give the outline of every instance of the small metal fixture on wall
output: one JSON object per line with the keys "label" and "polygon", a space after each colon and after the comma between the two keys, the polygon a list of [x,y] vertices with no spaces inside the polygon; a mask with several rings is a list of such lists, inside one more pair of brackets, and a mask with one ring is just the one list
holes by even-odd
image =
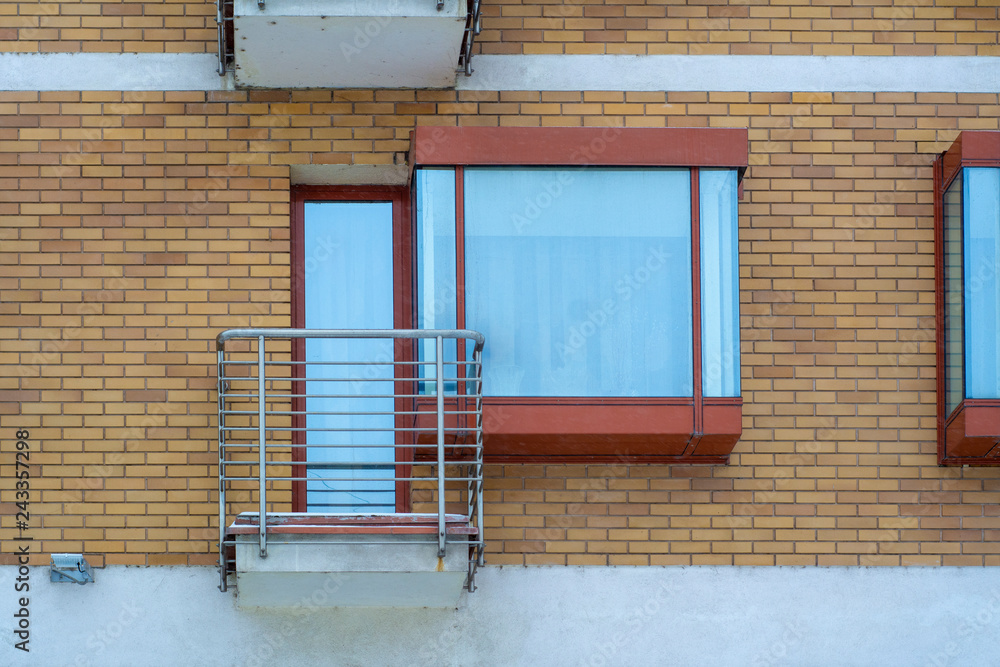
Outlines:
{"label": "small metal fixture on wall", "polygon": [[94,582],[92,568],[81,554],[55,554],[51,555],[50,572],[50,581],[57,583],[76,583],[81,585]]}

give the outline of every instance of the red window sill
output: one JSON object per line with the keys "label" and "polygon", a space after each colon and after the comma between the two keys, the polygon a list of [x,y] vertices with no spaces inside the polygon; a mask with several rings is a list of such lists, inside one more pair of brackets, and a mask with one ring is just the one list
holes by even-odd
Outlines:
{"label": "red window sill", "polygon": [[988,399],[965,399],[947,421],[944,428],[944,448],[939,457],[941,465],[1000,465],[1000,400]]}
{"label": "red window sill", "polygon": [[[484,457],[487,462],[506,463],[528,462],[653,463],[725,464],[740,436],[742,425],[742,398],[704,398],[700,433],[695,427],[695,407],[692,399],[672,399],[486,398],[483,403],[483,429]],[[418,444],[433,443],[433,398],[418,404],[417,426],[423,429]],[[447,444],[472,444],[474,424],[466,421],[467,437]],[[417,460],[433,458],[430,448],[417,447]],[[451,428],[458,424],[454,416],[445,424]],[[447,410],[458,406],[453,398]]]}

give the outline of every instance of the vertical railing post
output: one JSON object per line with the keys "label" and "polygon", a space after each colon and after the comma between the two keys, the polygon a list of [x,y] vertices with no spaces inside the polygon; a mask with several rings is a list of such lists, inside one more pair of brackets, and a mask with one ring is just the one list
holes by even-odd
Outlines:
{"label": "vertical railing post", "polygon": [[218,413],[218,449],[219,461],[218,465],[219,481],[219,520],[218,524],[219,542],[220,590],[224,593],[227,589],[227,568],[225,549],[225,519],[226,515],[225,486],[225,424],[224,420],[225,408],[225,374],[224,351],[220,344],[217,354],[217,391]]}
{"label": "vertical railing post", "polygon": [[483,409],[482,348],[477,346],[473,355],[476,363],[477,383],[476,408],[476,475],[475,473],[477,492],[476,523],[479,533],[480,544],[477,550],[477,565],[484,565],[484,555],[483,490],[484,483],[483,448]]}
{"label": "vertical railing post", "polygon": [[443,360],[444,350],[443,337],[439,335],[436,338],[436,393],[437,441],[438,487],[438,557],[442,559],[445,555],[445,463],[444,450],[444,383],[443,379],[444,367]]}
{"label": "vertical railing post", "polygon": [[265,422],[266,418],[265,377],[265,337],[261,334],[258,338],[258,436],[259,458],[259,535],[260,557],[265,559],[267,555],[266,544],[266,427]]}
{"label": "vertical railing post", "polygon": [[216,0],[217,16],[217,43],[219,63],[217,71],[220,76],[225,75],[225,24],[223,20],[223,4],[224,0]]}

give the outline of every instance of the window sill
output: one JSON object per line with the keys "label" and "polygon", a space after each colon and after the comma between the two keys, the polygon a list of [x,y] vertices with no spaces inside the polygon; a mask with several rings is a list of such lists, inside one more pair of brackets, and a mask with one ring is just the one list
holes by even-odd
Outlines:
{"label": "window sill", "polygon": [[[742,426],[742,398],[704,398],[703,402],[700,434],[695,429],[695,407],[691,399],[577,398],[494,398],[483,399],[483,440],[485,461],[493,463],[522,463],[540,462],[725,464],[741,434]],[[417,425],[425,430],[419,444],[431,444],[433,414],[419,414]],[[469,423],[468,440],[446,444],[472,444],[474,439],[473,424]],[[417,460],[425,459],[430,450],[418,447]],[[424,412],[422,403],[417,410]]]}

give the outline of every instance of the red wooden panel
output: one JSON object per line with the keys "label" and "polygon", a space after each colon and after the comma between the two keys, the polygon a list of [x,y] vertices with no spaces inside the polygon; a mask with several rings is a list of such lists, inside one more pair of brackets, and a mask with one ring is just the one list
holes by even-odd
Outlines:
{"label": "red wooden panel", "polygon": [[705,421],[707,433],[700,435],[699,446],[688,452],[688,447],[694,439],[694,407],[690,399],[667,403],[665,399],[649,399],[650,403],[642,403],[632,399],[608,399],[607,403],[595,404],[561,404],[529,404],[487,399],[484,405],[484,437],[485,459],[492,462],[544,460],[551,461],[622,461],[714,463],[724,462],[741,434],[742,412],[740,399],[721,399],[721,403],[705,405]]}
{"label": "red wooden panel", "polygon": [[962,458],[965,465],[975,465],[978,459],[997,459],[1000,455],[998,448],[1000,444],[1000,401],[967,399],[957,410],[946,426],[945,433],[945,463],[949,463],[951,458]]}
{"label": "red wooden panel", "polygon": [[747,168],[748,162],[748,130],[741,128],[677,128],[505,127],[417,127],[412,136],[411,159],[415,166],[503,165],[554,166],[563,165],[717,167]]}
{"label": "red wooden panel", "polygon": [[941,184],[941,192],[946,189],[960,168],[971,166],[1000,166],[1000,132],[994,131],[962,131],[952,145],[941,157],[943,178]]}

